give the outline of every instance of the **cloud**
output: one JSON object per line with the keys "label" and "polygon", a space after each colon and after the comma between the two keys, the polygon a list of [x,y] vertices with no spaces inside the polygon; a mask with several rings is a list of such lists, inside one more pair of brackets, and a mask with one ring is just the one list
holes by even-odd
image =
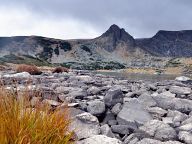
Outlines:
{"label": "cloud", "polygon": [[[7,0],[1,2],[1,7],[0,6],[1,14],[1,18],[4,22],[4,25],[0,24],[0,25],[4,30],[4,34],[7,35],[5,29],[9,30],[9,34],[19,35],[24,34],[35,34],[63,38],[91,38],[99,35],[107,29],[112,24],[117,24],[121,27],[124,27],[129,33],[135,37],[150,37],[154,35],[157,31],[161,29],[170,30],[175,30],[192,29],[192,10],[191,8],[192,4],[192,0],[166,0],[162,1],[158,0],[88,0]],[[12,18],[16,20],[15,26],[9,23]],[[3,12],[1,8],[4,7]],[[14,12],[16,16],[12,15]],[[2,34],[2,29],[0,31]]]}

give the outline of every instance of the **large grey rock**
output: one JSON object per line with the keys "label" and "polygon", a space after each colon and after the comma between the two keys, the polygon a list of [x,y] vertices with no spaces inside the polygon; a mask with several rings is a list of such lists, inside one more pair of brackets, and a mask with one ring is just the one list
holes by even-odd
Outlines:
{"label": "large grey rock", "polygon": [[177,141],[170,141],[162,142],[158,140],[151,139],[147,138],[145,138],[140,141],[135,144],[183,144],[181,142]]}
{"label": "large grey rock", "polygon": [[84,83],[88,84],[93,83],[96,81],[90,76],[86,75],[82,75],[80,76],[76,76],[76,78]]}
{"label": "large grey rock", "polygon": [[178,111],[176,111],[168,110],[167,117],[172,119],[170,120],[173,122],[173,126],[176,127],[180,126],[183,121],[189,117],[187,115],[182,113]]}
{"label": "large grey rock", "polygon": [[141,94],[143,95],[139,96],[138,100],[140,100],[138,101],[144,105],[144,106],[149,107],[153,107],[157,105],[155,100],[152,98],[154,97],[152,97],[148,94]]}
{"label": "large grey rock", "polygon": [[75,134],[78,140],[82,140],[80,139],[91,137],[91,136],[100,134],[100,129],[99,122],[97,118],[97,117],[94,116],[89,113],[82,113],[77,115],[76,115],[70,126],[71,131],[72,130],[75,130]]}
{"label": "large grey rock", "polygon": [[105,112],[105,103],[98,100],[94,100],[96,101],[92,101],[88,103],[87,110],[88,112],[96,116],[99,116]]}
{"label": "large grey rock", "polygon": [[33,77],[27,72],[20,72],[22,73],[10,74],[3,75],[4,78],[25,78],[25,79]]}
{"label": "large grey rock", "polygon": [[101,126],[101,134],[104,135],[105,135],[109,137],[113,137],[111,138],[115,137],[111,130],[112,129],[108,126],[110,125],[104,124],[106,125]]}
{"label": "large grey rock", "polygon": [[188,123],[188,124],[183,125],[178,128],[180,131],[186,131],[191,132],[192,130],[192,123]]}
{"label": "large grey rock", "polygon": [[125,135],[128,134],[129,134],[129,130],[132,129],[127,125],[115,125],[111,126],[111,128],[112,132]]}
{"label": "large grey rock", "polygon": [[192,144],[192,133],[184,131],[181,131],[181,133],[180,131],[178,135],[179,139],[180,140],[186,143],[187,144]]}
{"label": "large grey rock", "polygon": [[161,108],[157,107],[150,107],[146,109],[149,111],[149,112],[153,117],[154,118],[162,119],[160,118],[164,116],[167,114],[167,111]]}
{"label": "large grey rock", "polygon": [[139,129],[140,132],[147,137],[154,137],[152,138],[160,140],[164,141],[171,140],[175,140],[177,137],[176,131],[171,127],[167,124],[163,123],[162,121],[156,120],[152,120],[146,123],[142,126]]}
{"label": "large grey rock", "polygon": [[141,105],[137,99],[134,99],[130,101],[125,103],[124,104],[122,109],[117,116],[117,120],[119,124],[126,125],[131,125],[136,128],[140,125],[144,124],[146,122],[151,120],[152,118],[152,117],[142,104]]}
{"label": "large grey rock", "polygon": [[135,133],[131,134],[126,138],[125,139],[123,142],[125,144],[136,144],[139,140],[135,134],[133,134]]}
{"label": "large grey rock", "polygon": [[88,94],[93,95],[99,94],[98,93],[102,90],[97,87],[93,86],[91,87],[87,90]]}
{"label": "large grey rock", "polygon": [[113,106],[118,103],[123,103],[123,92],[119,89],[115,90],[109,90],[105,96],[104,98],[105,104],[109,107]]}
{"label": "large grey rock", "polygon": [[120,103],[118,103],[112,107],[111,112],[115,115],[116,115],[120,112],[122,108],[122,104]]}
{"label": "large grey rock", "polygon": [[175,110],[185,113],[187,113],[191,111],[192,111],[192,100],[183,99],[179,98],[168,97],[163,95],[159,95],[157,96],[153,96],[153,98],[156,102],[158,107],[160,107],[164,109],[169,110],[167,109]]}
{"label": "large grey rock", "polygon": [[77,144],[121,144],[123,143],[119,140],[115,138],[111,138],[104,135],[95,135],[91,137],[81,141],[78,141]]}
{"label": "large grey rock", "polygon": [[184,82],[187,81],[192,80],[188,77],[182,76],[178,77],[176,77],[175,80]]}
{"label": "large grey rock", "polygon": [[175,86],[171,86],[169,90],[171,92],[176,94],[183,95],[190,94],[192,92],[191,88],[185,87]]}

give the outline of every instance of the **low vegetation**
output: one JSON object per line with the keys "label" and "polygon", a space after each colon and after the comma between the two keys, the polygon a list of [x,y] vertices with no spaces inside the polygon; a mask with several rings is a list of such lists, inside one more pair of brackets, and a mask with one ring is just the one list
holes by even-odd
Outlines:
{"label": "low vegetation", "polygon": [[38,75],[42,73],[36,66],[32,65],[21,64],[16,67],[16,72],[27,72],[31,74],[32,75]]}
{"label": "low vegetation", "polygon": [[71,139],[74,133],[69,131],[69,126],[70,122],[69,115],[69,111],[64,107],[62,111],[58,109],[52,110],[50,106],[44,104],[40,104],[35,107],[31,108],[29,97],[29,93],[27,92],[19,95],[17,91],[8,91],[1,87],[0,90],[0,143],[3,144],[68,144],[72,143]]}
{"label": "low vegetation", "polygon": [[51,72],[54,73],[58,73],[67,72],[68,74],[69,70],[69,69],[65,67],[57,67]]}

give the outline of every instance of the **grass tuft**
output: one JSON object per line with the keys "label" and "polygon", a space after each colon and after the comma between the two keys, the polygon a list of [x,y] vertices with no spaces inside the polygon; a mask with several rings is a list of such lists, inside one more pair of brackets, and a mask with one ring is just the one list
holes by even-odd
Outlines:
{"label": "grass tuft", "polygon": [[32,75],[38,75],[42,73],[37,67],[32,65],[21,64],[17,66],[16,69],[17,72],[27,72],[31,74]]}
{"label": "grass tuft", "polygon": [[55,73],[58,73],[67,72],[68,74],[69,70],[69,69],[65,67],[57,67],[51,72]]}
{"label": "grass tuft", "polygon": [[1,87],[0,90],[0,144],[68,144],[72,143],[71,139],[73,135],[73,132],[70,132],[69,129],[70,121],[69,112],[66,107],[61,113],[61,110],[57,109],[53,111],[50,106],[46,105],[39,105],[34,108],[30,107],[30,101],[28,97],[25,93],[22,95],[18,95],[17,93],[6,90]]}

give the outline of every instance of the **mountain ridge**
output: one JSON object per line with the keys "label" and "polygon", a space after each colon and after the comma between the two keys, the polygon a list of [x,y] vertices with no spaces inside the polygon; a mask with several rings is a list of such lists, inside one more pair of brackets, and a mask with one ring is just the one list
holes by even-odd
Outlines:
{"label": "mountain ridge", "polygon": [[114,24],[109,27],[109,29],[100,36],[92,39],[78,39],[64,40],[60,39],[50,38],[39,36],[24,36],[4,37],[0,37],[0,57],[13,54],[16,55],[28,55],[40,59],[44,60],[51,63],[79,63],[86,64],[105,63],[116,62],[128,66],[134,65],[143,66],[150,66],[158,64],[154,62],[148,62],[154,57],[158,58],[165,57],[192,57],[192,30],[176,31],[169,31],[161,30],[156,33],[153,37],[149,38],[136,39],[123,29],[118,26]]}

